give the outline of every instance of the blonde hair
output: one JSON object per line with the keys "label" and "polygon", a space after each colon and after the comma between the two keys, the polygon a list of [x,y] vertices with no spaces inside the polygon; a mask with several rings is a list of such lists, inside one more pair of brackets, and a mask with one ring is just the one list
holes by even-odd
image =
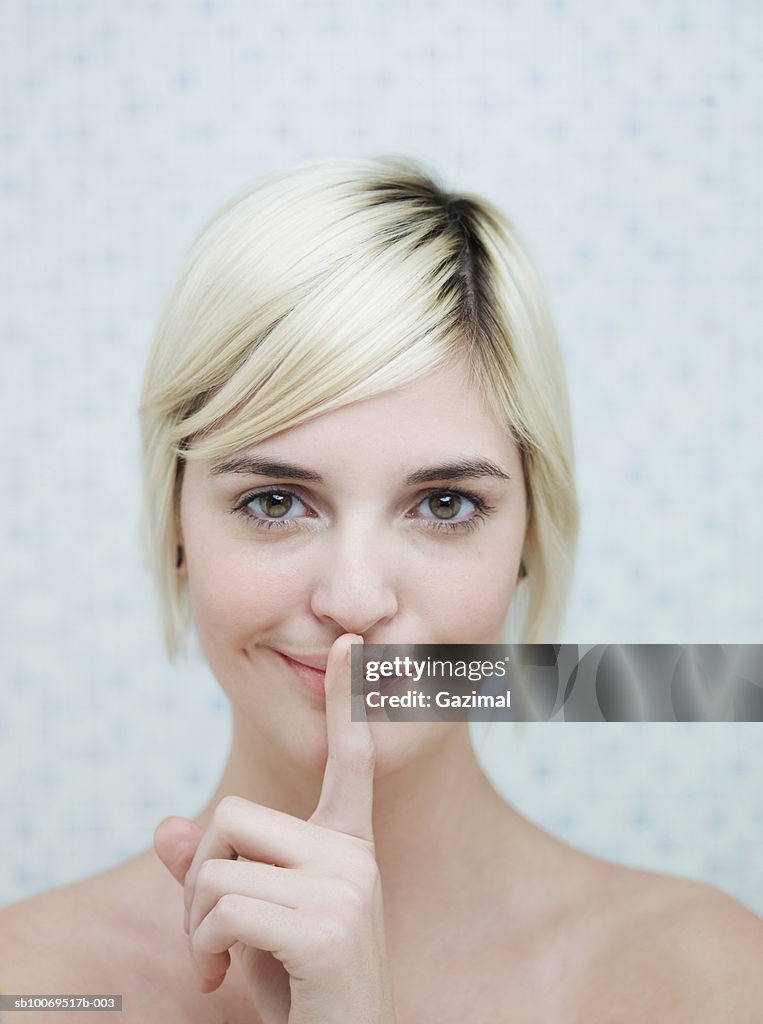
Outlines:
{"label": "blonde hair", "polygon": [[522,558],[526,575],[511,606],[521,606],[518,638],[530,643],[555,640],[570,582],[578,525],[568,393],[556,334],[537,273],[516,228],[500,211],[477,195],[447,193],[432,174],[411,160],[397,158],[315,160],[260,179],[226,204],[196,238],[163,309],[144,376],[140,408],[144,486],[143,526],[147,557],[157,583],[168,655],[173,660],[190,621],[186,578],[175,570],[179,499],[184,459],[223,457],[317,415],[410,383],[452,359],[466,357],[472,384],[521,449],[528,495],[528,526]]}

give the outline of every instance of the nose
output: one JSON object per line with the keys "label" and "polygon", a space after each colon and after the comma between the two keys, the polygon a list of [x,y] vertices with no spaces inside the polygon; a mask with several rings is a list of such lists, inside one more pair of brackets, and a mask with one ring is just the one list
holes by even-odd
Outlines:
{"label": "nose", "polygon": [[374,537],[371,530],[356,529],[337,533],[326,547],[311,598],[311,609],[318,619],[331,619],[341,631],[365,635],[376,625],[390,620],[397,614],[398,606],[393,561],[380,543],[378,533]]}

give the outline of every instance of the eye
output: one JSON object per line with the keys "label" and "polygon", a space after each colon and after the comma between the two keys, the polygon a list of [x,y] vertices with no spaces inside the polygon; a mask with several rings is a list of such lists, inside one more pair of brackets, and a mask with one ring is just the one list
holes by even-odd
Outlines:
{"label": "eye", "polygon": [[[457,491],[441,490],[429,492],[415,507],[421,514],[408,517],[421,522],[426,529],[451,533],[475,529],[494,510],[484,499],[476,495]],[[305,502],[293,492],[278,487],[244,495],[230,511],[243,516],[248,523],[259,529],[300,529],[299,518],[316,518]]]}
{"label": "eye", "polygon": [[[297,495],[292,492],[280,489],[272,489],[268,491],[245,495],[233,510],[243,515],[256,526],[264,529],[281,528],[289,529],[294,526],[293,520],[305,514],[307,506]],[[295,511],[294,515],[288,514]]]}
{"label": "eye", "polygon": [[[421,517],[428,528],[447,531],[475,529],[493,510],[483,499],[476,495],[471,495],[461,492],[445,490],[430,492],[416,508],[424,508],[424,513]],[[471,515],[469,508],[464,506],[471,506]]]}
{"label": "eye", "polygon": [[424,515],[428,517],[429,512],[436,519],[451,521],[459,518],[459,514],[464,510],[468,516],[470,508],[463,509],[465,505],[475,508],[474,504],[465,495],[461,495],[453,490],[437,490],[432,494],[427,496],[418,508],[424,508]]}

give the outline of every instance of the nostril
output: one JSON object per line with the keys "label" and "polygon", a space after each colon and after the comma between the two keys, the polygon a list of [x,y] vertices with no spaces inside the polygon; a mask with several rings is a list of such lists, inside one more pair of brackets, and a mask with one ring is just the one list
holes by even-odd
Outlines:
{"label": "nostril", "polygon": [[355,577],[353,582],[345,584],[334,577],[328,585],[316,588],[311,599],[311,608],[314,615],[321,620],[330,620],[340,632],[354,633],[365,638],[381,625],[387,625],[398,613],[398,600],[391,588],[370,583],[363,584]]}

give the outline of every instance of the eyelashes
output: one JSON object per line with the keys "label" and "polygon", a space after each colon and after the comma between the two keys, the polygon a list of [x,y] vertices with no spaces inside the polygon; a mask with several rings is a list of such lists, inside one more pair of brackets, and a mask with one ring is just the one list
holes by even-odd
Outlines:
{"label": "eyelashes", "polygon": [[[475,510],[469,518],[451,521],[423,516],[412,520],[423,524],[426,529],[450,534],[474,531],[494,510],[482,497],[473,493],[448,489],[437,489],[429,492],[420,499],[415,508],[436,497],[455,497],[458,506],[456,512],[460,512],[463,499],[471,503]],[[247,523],[255,529],[266,530],[291,530],[300,529],[298,518],[274,517],[255,515],[249,507],[256,501],[270,497],[278,498],[280,504],[285,500],[294,499],[301,504],[307,505],[296,493],[280,488],[270,488],[265,490],[246,493],[230,511],[243,517]],[[291,506],[286,510],[291,511]]]}

